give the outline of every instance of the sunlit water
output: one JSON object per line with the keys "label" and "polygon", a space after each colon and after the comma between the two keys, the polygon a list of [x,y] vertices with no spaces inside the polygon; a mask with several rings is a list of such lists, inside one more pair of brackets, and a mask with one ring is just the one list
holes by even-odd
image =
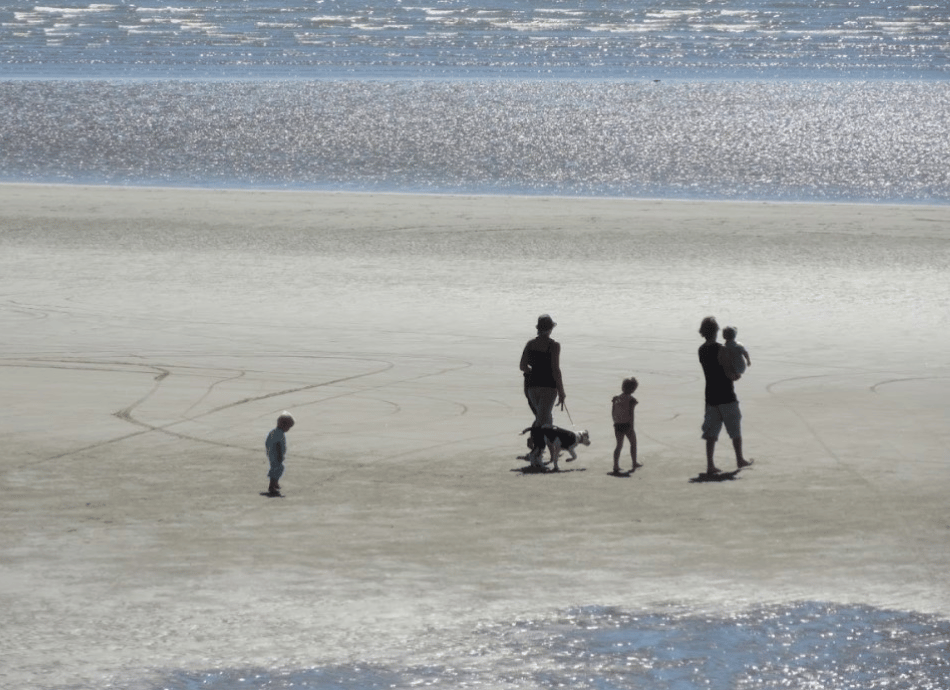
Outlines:
{"label": "sunlit water", "polygon": [[950,136],[950,82],[927,83],[857,82],[476,82],[350,80],[325,82],[102,82],[98,81],[0,82],[0,179],[17,181],[402,191],[757,199],[945,202],[950,199]]}
{"label": "sunlit water", "polygon": [[455,0],[426,4],[327,1],[280,5],[261,1],[189,3],[0,2],[0,127],[0,181],[47,182],[692,198],[944,202],[950,199],[946,124],[950,119],[950,13],[944,3],[837,0],[793,3],[770,0],[528,3],[521,0],[500,0],[480,5]]}
{"label": "sunlit water", "polygon": [[950,624],[925,616],[860,607],[841,607],[805,602],[796,606],[764,608],[730,616],[647,614],[597,608],[573,610],[552,621],[517,621],[481,628],[471,634],[469,655],[453,662],[406,666],[361,664],[297,669],[210,669],[198,672],[171,672],[129,687],[175,690],[273,690],[289,688],[324,690],[343,688],[376,689],[422,687],[469,688],[545,688],[681,690],[697,689],[776,690],[787,688],[803,690],[898,690],[939,690],[950,684]]}
{"label": "sunlit water", "polygon": [[285,3],[256,0],[241,2],[81,2],[4,0],[0,5],[0,64],[10,75],[47,77],[52,74],[84,77],[189,76],[222,78],[457,77],[522,79],[544,77],[620,78],[795,77],[934,79],[947,78],[950,19],[945,3],[932,0],[918,2],[874,0],[719,0],[710,3],[679,0],[618,1],[562,0],[541,3],[524,0],[444,0],[420,3],[343,0]]}

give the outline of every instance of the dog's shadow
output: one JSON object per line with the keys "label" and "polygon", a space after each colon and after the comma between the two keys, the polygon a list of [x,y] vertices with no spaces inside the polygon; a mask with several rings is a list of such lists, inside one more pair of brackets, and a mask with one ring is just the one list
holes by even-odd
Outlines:
{"label": "dog's shadow", "polygon": [[568,469],[560,468],[556,470],[552,468],[544,467],[538,467],[530,465],[511,469],[510,471],[524,475],[560,475],[575,472],[585,472],[587,468],[574,468]]}

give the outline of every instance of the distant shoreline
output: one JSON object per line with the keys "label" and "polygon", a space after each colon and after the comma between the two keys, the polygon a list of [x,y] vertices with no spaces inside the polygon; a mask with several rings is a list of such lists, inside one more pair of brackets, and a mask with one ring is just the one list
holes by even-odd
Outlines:
{"label": "distant shoreline", "polygon": [[5,181],[0,183],[0,188],[12,188],[62,190],[104,190],[134,192],[172,192],[188,194],[265,194],[339,197],[343,196],[366,197],[403,197],[441,199],[510,199],[555,201],[559,200],[589,203],[605,202],[609,203],[648,204],[662,203],[671,204],[749,205],[756,206],[766,205],[779,207],[790,206],[868,207],[921,208],[950,209],[950,200],[945,203],[912,201],[902,202],[891,201],[807,200],[705,198],[699,197],[638,197],[535,194],[416,191],[338,190],[264,187],[200,186],[157,185],[149,184],[109,184],[57,182]]}

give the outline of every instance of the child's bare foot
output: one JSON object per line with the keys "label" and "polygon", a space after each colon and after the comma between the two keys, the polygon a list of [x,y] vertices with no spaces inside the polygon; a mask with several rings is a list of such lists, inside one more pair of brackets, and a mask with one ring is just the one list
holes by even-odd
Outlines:
{"label": "child's bare foot", "polygon": [[714,466],[708,466],[706,474],[709,475],[715,475],[721,473],[720,469]]}
{"label": "child's bare foot", "polygon": [[746,460],[744,459],[739,459],[737,462],[737,467],[741,469],[742,468],[750,466],[754,463],[753,459]]}
{"label": "child's bare foot", "polygon": [[638,462],[634,462],[633,466],[631,471],[635,471],[636,469],[641,468],[644,466],[643,464]]}

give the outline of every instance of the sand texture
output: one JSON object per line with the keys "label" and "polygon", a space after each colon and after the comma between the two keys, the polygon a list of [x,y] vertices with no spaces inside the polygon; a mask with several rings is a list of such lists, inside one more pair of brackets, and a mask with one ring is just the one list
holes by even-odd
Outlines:
{"label": "sand texture", "polygon": [[[177,190],[0,185],[0,440],[0,523],[0,686],[23,689],[95,684],[157,668],[206,668],[385,658],[412,650],[421,660],[452,652],[479,623],[536,616],[579,605],[728,609],[799,600],[849,602],[950,615],[950,362],[950,207],[771,204]],[[746,451],[757,463],[732,482],[692,483],[704,468],[698,322],[709,313],[737,326],[753,362],[739,383]],[[522,475],[523,430],[531,421],[516,365],[541,312],[555,315],[570,416],[557,410],[557,424],[589,429],[593,443],[558,475]],[[640,379],[636,420],[642,469],[627,478],[612,477],[610,399],[630,374]],[[285,408],[295,415],[282,499],[267,499],[263,439]],[[725,437],[716,456],[724,470],[735,465]]]}

